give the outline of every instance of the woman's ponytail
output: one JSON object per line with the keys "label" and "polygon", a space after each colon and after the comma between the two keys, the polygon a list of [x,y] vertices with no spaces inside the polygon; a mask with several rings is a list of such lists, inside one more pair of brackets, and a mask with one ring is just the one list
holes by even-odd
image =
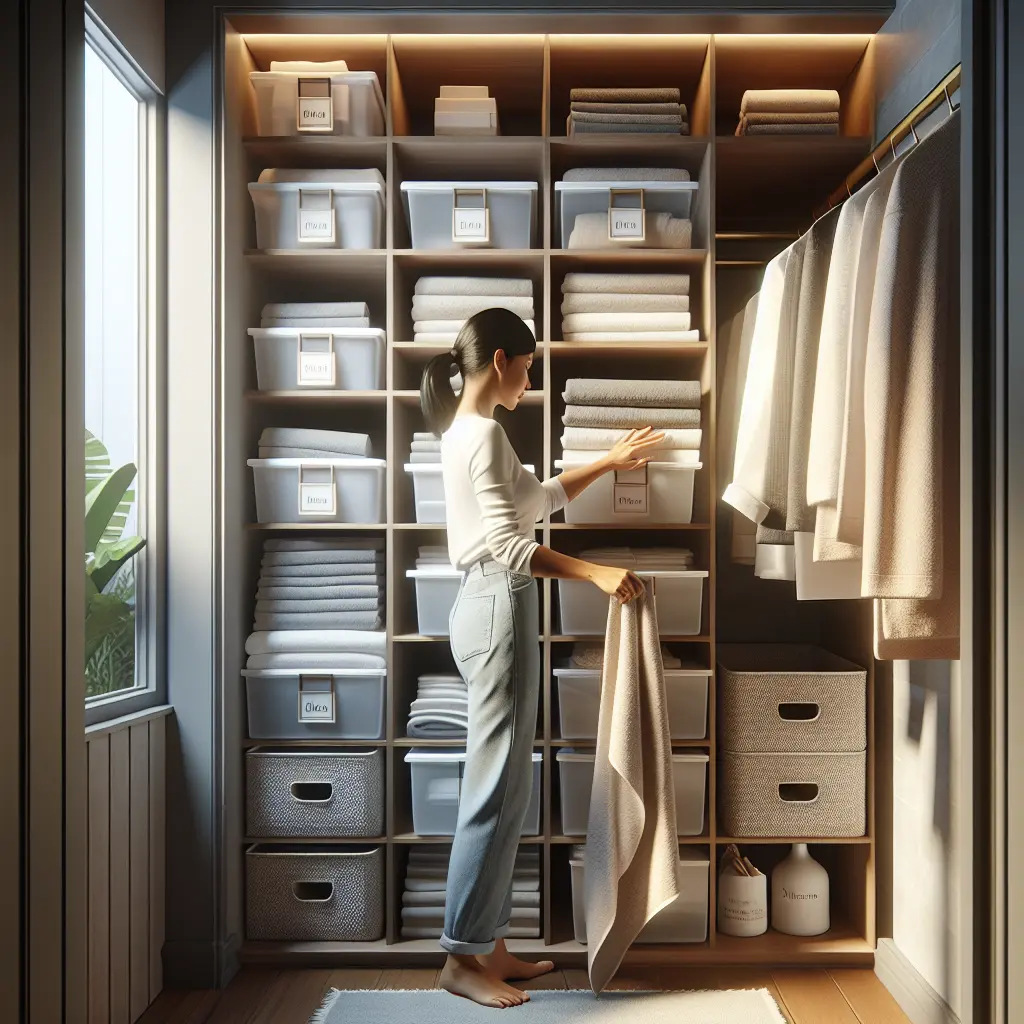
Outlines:
{"label": "woman's ponytail", "polygon": [[421,379],[420,396],[420,406],[428,429],[439,436],[446,430],[453,420],[459,401],[453,386],[453,368],[457,366],[455,350],[433,356],[427,363]]}

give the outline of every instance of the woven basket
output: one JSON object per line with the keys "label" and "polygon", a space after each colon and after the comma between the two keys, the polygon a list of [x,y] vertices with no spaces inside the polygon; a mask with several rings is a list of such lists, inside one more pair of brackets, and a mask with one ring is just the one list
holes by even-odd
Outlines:
{"label": "woven basket", "polygon": [[247,937],[251,940],[273,940],[372,941],[382,938],[384,931],[384,847],[377,847],[280,844],[252,846],[246,852],[246,899]]}
{"label": "woven basket", "polygon": [[857,752],[866,750],[866,670],[819,647],[780,644],[776,645],[723,645],[718,648],[719,716],[722,749],[734,752]]}
{"label": "woven basket", "polygon": [[337,837],[378,837],[384,831],[384,759],[382,749],[330,751],[293,749],[279,751],[268,748],[254,748],[246,754],[247,834],[256,837],[332,838]]}
{"label": "woven basket", "polygon": [[720,761],[719,804],[721,831],[728,836],[758,838],[806,837],[811,838],[843,838],[864,836],[866,829],[866,756],[865,752],[845,753],[745,753],[723,752]]}

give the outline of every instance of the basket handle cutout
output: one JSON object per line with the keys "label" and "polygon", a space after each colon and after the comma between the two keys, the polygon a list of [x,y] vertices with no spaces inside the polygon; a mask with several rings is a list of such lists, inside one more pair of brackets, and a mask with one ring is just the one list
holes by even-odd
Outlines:
{"label": "basket handle cutout", "polygon": [[810,722],[817,721],[822,713],[819,703],[807,701],[789,701],[780,703],[778,707],[779,716],[783,721],[792,722]]}
{"label": "basket handle cutout", "polygon": [[301,803],[327,803],[333,798],[333,784],[329,782],[315,781],[294,781],[290,788],[292,798]]}
{"label": "basket handle cutout", "polygon": [[301,902],[317,902],[322,903],[329,902],[334,896],[334,886],[332,882],[326,881],[299,881],[292,884],[293,895],[295,899]]}
{"label": "basket handle cutout", "polygon": [[797,782],[793,783],[780,783],[778,787],[780,800],[789,803],[814,803],[819,797],[819,788],[817,784],[806,782]]}

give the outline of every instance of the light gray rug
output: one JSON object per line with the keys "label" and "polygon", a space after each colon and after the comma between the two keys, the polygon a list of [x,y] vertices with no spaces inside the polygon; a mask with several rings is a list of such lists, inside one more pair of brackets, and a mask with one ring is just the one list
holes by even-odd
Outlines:
{"label": "light gray rug", "polygon": [[[589,990],[531,990],[529,1002],[507,1010],[513,1016],[500,1019],[541,1024],[787,1024],[767,989],[751,990],[655,992],[615,991],[596,996]],[[473,1024],[496,1021],[499,1012],[438,990],[381,990],[346,991],[332,990],[308,1024]]]}

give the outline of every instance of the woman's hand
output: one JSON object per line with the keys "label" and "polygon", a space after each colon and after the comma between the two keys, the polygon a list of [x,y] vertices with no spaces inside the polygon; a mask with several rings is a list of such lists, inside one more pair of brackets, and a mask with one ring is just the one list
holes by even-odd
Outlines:
{"label": "woman's hand", "polygon": [[644,584],[636,574],[629,570],[618,567],[599,565],[594,564],[590,576],[591,580],[603,591],[610,596],[615,597],[622,605],[639,596],[644,590]]}
{"label": "woman's hand", "polygon": [[650,458],[644,455],[666,437],[663,431],[655,432],[652,426],[631,429],[628,434],[615,444],[606,457],[605,463],[607,470],[631,470],[640,468],[648,462]]}

